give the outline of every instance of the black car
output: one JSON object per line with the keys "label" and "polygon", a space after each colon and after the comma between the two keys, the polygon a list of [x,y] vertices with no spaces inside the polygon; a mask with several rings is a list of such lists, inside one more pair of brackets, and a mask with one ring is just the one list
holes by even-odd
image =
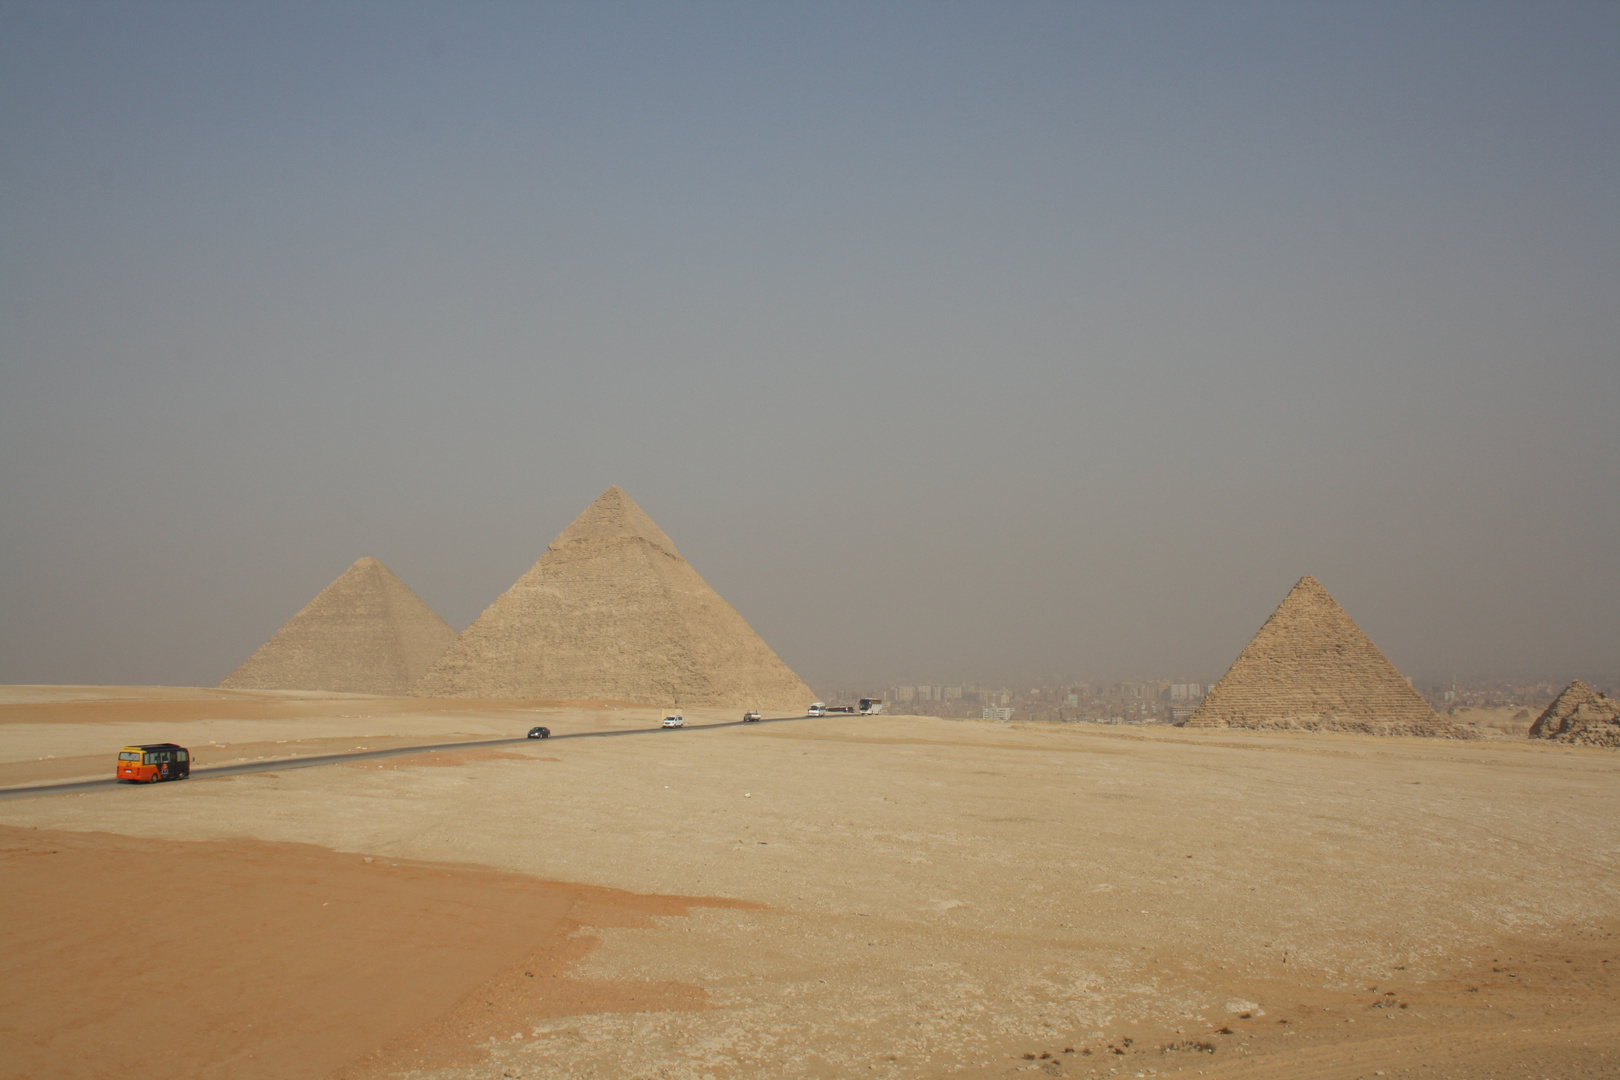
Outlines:
{"label": "black car", "polygon": [[526,736],[531,739],[541,739],[548,738],[551,734],[549,728],[542,726],[537,726],[530,729]]}

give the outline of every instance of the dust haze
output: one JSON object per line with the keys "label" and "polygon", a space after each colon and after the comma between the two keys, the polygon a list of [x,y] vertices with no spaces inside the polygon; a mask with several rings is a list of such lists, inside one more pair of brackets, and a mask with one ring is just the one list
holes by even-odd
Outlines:
{"label": "dust haze", "polygon": [[774,12],[346,8],[341,13],[6,4],[0,17],[0,180],[0,680],[213,685],[357,557],[378,556],[458,630],[468,625],[605,486],[620,484],[676,539],[686,557],[810,685],[1218,676],[1294,580],[1319,577],[1409,676],[1613,677],[1620,636],[1606,601],[1620,586],[1615,292],[1620,283],[1612,7],[1132,11]]}

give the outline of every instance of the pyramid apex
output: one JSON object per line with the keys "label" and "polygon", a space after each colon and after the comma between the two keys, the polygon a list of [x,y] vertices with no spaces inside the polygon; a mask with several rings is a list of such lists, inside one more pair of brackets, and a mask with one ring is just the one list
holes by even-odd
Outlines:
{"label": "pyramid apex", "polygon": [[1299,579],[1289,591],[1279,606],[1278,610],[1297,608],[1338,608],[1338,603],[1318,579],[1308,574]]}
{"label": "pyramid apex", "polygon": [[553,549],[584,541],[640,539],[672,555],[680,557],[671,540],[623,489],[612,484],[564,530],[551,545]]}

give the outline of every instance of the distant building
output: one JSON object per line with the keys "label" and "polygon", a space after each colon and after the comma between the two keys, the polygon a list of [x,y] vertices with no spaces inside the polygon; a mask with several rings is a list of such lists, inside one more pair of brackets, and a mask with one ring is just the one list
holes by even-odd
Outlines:
{"label": "distant building", "polygon": [[982,710],[982,719],[991,720],[1010,721],[1014,710],[1008,707],[988,707]]}

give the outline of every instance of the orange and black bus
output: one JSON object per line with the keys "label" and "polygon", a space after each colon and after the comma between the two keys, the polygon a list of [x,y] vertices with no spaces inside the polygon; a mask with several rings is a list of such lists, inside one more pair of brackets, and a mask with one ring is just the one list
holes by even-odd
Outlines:
{"label": "orange and black bus", "polygon": [[155,783],[161,780],[184,779],[189,777],[190,765],[189,753],[186,748],[172,743],[125,746],[118,755],[116,780],[140,783]]}

